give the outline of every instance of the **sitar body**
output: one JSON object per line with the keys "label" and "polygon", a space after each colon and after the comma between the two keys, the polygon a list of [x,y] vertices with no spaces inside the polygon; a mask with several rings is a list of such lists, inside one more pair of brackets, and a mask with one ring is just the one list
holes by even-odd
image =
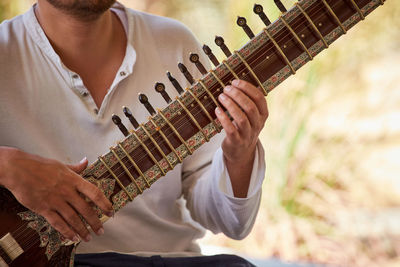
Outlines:
{"label": "sitar body", "polygon": [[[0,187],[0,235],[1,239],[0,244],[0,267],[11,266],[11,267],[24,266],[36,267],[53,266],[65,267],[66,266],[73,266],[73,252],[75,248],[75,244],[66,246],[57,240],[58,245],[52,247],[59,248],[53,252],[45,251],[53,248],[48,244],[55,238],[50,236],[53,235],[62,236],[47,224],[38,225],[37,223],[45,220],[23,220],[19,214],[23,214],[30,211],[20,204],[7,189]],[[35,230],[35,222],[38,227],[43,226],[39,231]],[[51,254],[51,258],[47,256]]]}
{"label": "sitar body", "polygon": [[[379,6],[384,4],[385,0],[302,0],[273,23],[269,25],[249,42],[213,70],[205,75],[177,99],[155,115],[86,169],[82,174],[83,178],[98,186],[111,201],[116,212],[153,184],[221,130],[221,126],[214,113],[218,97],[225,85],[235,78],[246,80],[259,87],[266,95],[287,78],[308,62]],[[0,187],[0,267],[33,266],[72,266],[74,251],[77,245],[65,239],[49,225],[45,219],[22,206],[7,189]],[[96,207],[99,218],[106,219]]]}

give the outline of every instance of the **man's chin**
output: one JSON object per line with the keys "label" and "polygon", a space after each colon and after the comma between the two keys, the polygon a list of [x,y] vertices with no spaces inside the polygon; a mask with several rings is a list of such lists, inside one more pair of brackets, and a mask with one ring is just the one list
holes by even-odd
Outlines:
{"label": "man's chin", "polygon": [[99,17],[105,12],[112,7],[116,0],[45,0],[48,2],[54,7],[67,14],[79,19],[84,20],[93,20]]}

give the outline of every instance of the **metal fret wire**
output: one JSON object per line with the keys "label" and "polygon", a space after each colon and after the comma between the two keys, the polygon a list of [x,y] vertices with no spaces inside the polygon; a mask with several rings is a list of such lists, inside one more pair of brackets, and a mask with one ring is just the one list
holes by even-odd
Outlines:
{"label": "metal fret wire", "polygon": [[133,200],[133,198],[127,190],[126,188],[119,179],[116,175],[107,164],[103,159],[102,157],[99,157],[100,162],[101,161],[108,171],[115,179],[119,185],[125,192],[128,196],[131,201]]}
{"label": "metal fret wire", "polygon": [[226,60],[223,60],[222,62],[223,64],[235,78],[239,80],[240,79],[239,77],[236,73],[229,65]]}
{"label": "metal fret wire", "polygon": [[191,89],[188,88],[186,89],[194,99],[204,112],[205,115],[207,116],[211,123],[213,123],[215,127],[218,131],[219,132],[220,130],[215,121],[216,120],[213,120],[210,114],[206,108],[202,103]]}
{"label": "metal fret wire", "polygon": [[142,125],[142,129],[143,129],[145,133],[149,138],[160,153],[165,160],[166,160],[169,165],[172,171],[173,168],[173,165],[169,161],[167,157],[156,141],[154,139],[150,133],[149,133],[145,127],[145,126]]}
{"label": "metal fret wire", "polygon": [[201,127],[197,120],[193,115],[186,107],[182,101],[181,101],[178,96],[176,99],[182,108],[190,118],[198,129],[202,134],[208,143],[209,139],[208,137],[202,128]]}
{"label": "metal fret wire", "polygon": [[141,194],[143,192],[142,190],[135,179],[132,175],[129,170],[126,166],[122,161],[121,159],[116,152],[114,148],[110,148],[110,150],[116,158],[125,171],[126,173],[132,181],[135,184]]}
{"label": "metal fret wire", "polygon": [[280,18],[286,27],[290,31],[297,41],[302,47],[303,49],[308,55],[311,61],[312,59],[313,61],[313,56],[311,54],[308,49],[303,42],[298,36],[283,16],[280,17]]}
{"label": "metal fret wire", "polygon": [[150,117],[150,120],[154,126],[158,129],[157,131],[162,137],[167,144],[171,150],[175,155],[180,163],[182,163],[182,159],[179,155],[175,148],[173,146],[170,141],[167,137],[163,132],[160,126],[157,125],[155,121],[154,121],[152,117]]}
{"label": "metal fret wire", "polygon": [[334,18],[339,26],[342,30],[345,35],[347,32],[346,30],[339,19],[335,13],[332,9],[330,5],[325,1],[327,0],[321,0],[329,12]]}
{"label": "metal fret wire", "polygon": [[265,89],[263,85],[260,81],[256,74],[255,74],[253,70],[242,55],[237,51],[235,51],[234,54],[237,55],[247,68],[252,75],[253,77],[259,85],[263,91],[265,96],[269,95],[268,94],[267,90]]}
{"label": "metal fret wire", "polygon": [[365,18],[364,14],[362,13],[359,7],[355,2],[354,0],[350,0],[352,4],[360,16],[361,20],[364,20]]}
{"label": "metal fret wire", "polygon": [[185,146],[189,153],[191,155],[193,152],[190,148],[187,143],[180,134],[175,127],[165,116],[161,110],[158,110],[158,114],[160,114],[163,119],[168,125],[181,142]]}
{"label": "metal fret wire", "polygon": [[[166,173],[164,170],[160,165],[156,158],[154,156],[150,151],[146,144],[142,141],[136,133],[137,132],[133,131],[131,132],[140,144],[145,150],[148,155],[157,166],[160,170],[164,177]],[[141,126],[142,129],[145,127]]]}
{"label": "metal fret wire", "polygon": [[129,160],[141,177],[143,177],[148,188],[150,188],[150,184],[148,180],[147,179],[144,174],[136,163],[132,158],[128,152],[125,149],[121,143],[118,143],[118,147],[123,151]]}
{"label": "metal fret wire", "polygon": [[208,95],[212,100],[216,106],[216,107],[220,107],[219,103],[216,100],[214,96],[207,87],[202,80],[198,80],[199,84],[201,85]]}
{"label": "metal fret wire", "polygon": [[318,29],[312,20],[309,16],[301,6],[298,1],[296,4],[295,4],[307,20],[311,26],[312,26],[314,30],[319,36],[321,40],[324,44],[327,49],[329,46],[326,41],[324,36],[322,34]]}
{"label": "metal fret wire", "polygon": [[[31,239],[33,238],[30,238],[32,242],[27,246],[30,246],[26,249],[28,249],[34,245],[41,242],[40,241],[40,240],[34,238],[37,236],[33,235],[30,237],[33,237],[34,240]],[[16,230],[12,233],[19,231],[18,230],[22,229],[22,230],[21,234],[27,231],[29,233],[28,229],[22,226]],[[383,0],[380,0],[381,5],[385,4]],[[272,50],[267,50],[265,54],[271,51]],[[299,24],[299,26],[304,26],[304,24]],[[138,160],[145,158],[143,157]],[[29,238],[28,236],[28,240],[29,242]],[[316,17],[318,18],[322,17],[320,16],[321,17]],[[318,10],[319,11],[323,9]],[[128,152],[127,154],[129,155]],[[333,6],[335,6],[334,4]],[[159,113],[161,113],[160,111]],[[18,233],[17,234],[18,236]]]}

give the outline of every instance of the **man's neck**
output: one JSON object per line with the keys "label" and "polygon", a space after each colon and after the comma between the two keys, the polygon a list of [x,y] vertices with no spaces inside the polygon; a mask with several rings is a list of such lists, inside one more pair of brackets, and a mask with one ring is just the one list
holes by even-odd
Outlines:
{"label": "man's neck", "polygon": [[53,48],[60,57],[64,65],[80,75],[98,107],[100,106],[107,92],[111,85],[118,70],[122,63],[125,53],[127,42],[127,38],[123,26],[116,15],[112,11],[108,10],[97,17],[90,20],[80,19],[64,12],[54,7],[45,0],[38,0],[35,11],[38,20]]}
{"label": "man's neck", "polygon": [[39,22],[55,50],[60,56],[62,58],[67,58],[76,57],[80,55],[87,55],[85,56],[104,54],[111,46],[113,34],[113,15],[110,10],[101,15],[97,18],[92,20],[86,20],[77,18],[65,13],[61,10],[58,10],[46,1],[39,0],[35,10],[36,15]]}

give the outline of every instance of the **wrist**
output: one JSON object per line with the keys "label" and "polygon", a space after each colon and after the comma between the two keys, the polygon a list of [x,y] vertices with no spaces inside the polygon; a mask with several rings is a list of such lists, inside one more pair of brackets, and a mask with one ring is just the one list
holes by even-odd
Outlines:
{"label": "wrist", "polygon": [[0,186],[4,186],[4,187],[8,188],[9,182],[10,182],[8,177],[10,177],[11,176],[6,173],[9,169],[9,164],[12,164],[13,158],[14,158],[21,152],[18,149],[10,147],[0,146]]}
{"label": "wrist", "polygon": [[225,162],[231,165],[242,166],[248,166],[248,165],[253,163],[255,155],[256,147],[256,145],[254,145],[243,151],[242,149],[238,155],[231,156],[233,155],[227,155],[226,153],[222,154],[224,155]]}

